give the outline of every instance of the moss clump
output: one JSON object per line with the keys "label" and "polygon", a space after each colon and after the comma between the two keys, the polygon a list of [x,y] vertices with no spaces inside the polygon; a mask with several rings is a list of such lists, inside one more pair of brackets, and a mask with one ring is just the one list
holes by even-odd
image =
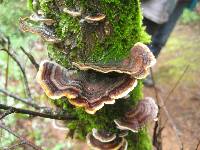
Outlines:
{"label": "moss clump", "polygon": [[[39,0],[40,9],[48,16],[56,20],[57,23],[52,27],[57,35],[59,37],[63,39],[62,43],[48,46],[48,52],[51,59],[66,67],[70,66],[70,61],[77,61],[100,62],[118,61],[128,55],[132,46],[138,41],[146,43],[150,40],[149,36],[144,32],[144,28],[142,26],[142,19],[139,0],[103,0],[99,1],[95,0],[67,0],[69,1],[61,0]],[[142,92],[141,94],[142,84],[140,80],[138,85],[131,93],[131,98],[128,100],[116,100],[115,105],[106,105],[94,115],[87,114],[82,108],[75,108],[65,99],[61,99],[54,102],[57,106],[62,108],[78,119],[73,121],[72,121],[67,124],[68,128],[76,132],[77,138],[81,139],[85,139],[86,134],[94,128],[107,130],[113,132],[119,132],[112,120],[119,118],[131,107],[136,104],[138,100],[142,98]],[[75,18],[62,12],[63,7],[72,8],[76,8],[78,7],[82,9],[83,14],[90,15],[96,14],[98,11],[106,15],[106,21],[95,24],[90,24],[80,21],[81,18]],[[145,129],[136,134],[131,133],[128,137],[129,145],[129,149],[144,150],[151,150],[151,143]],[[109,34],[104,33],[106,27],[110,30]],[[137,137],[135,141],[133,137]],[[107,22],[108,26],[105,26]]]}

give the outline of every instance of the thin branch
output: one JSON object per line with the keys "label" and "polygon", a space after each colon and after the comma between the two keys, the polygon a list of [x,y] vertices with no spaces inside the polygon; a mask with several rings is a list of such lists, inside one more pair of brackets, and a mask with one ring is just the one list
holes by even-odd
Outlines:
{"label": "thin branch", "polygon": [[1,124],[0,123],[0,128],[1,128],[5,130],[14,136],[22,141],[27,145],[28,145],[34,149],[35,150],[43,150],[41,148],[37,146],[33,143],[22,137],[18,135],[13,131],[5,126]]}
{"label": "thin branch", "polygon": [[[164,106],[164,101],[160,95],[159,95],[155,86],[156,85],[155,80],[153,76],[153,71],[151,70],[152,79],[154,84],[155,93],[157,97],[156,96],[157,100],[157,101],[161,102],[161,106],[164,111],[164,112],[166,115],[172,127],[172,129],[173,129],[177,140],[179,144],[180,150],[183,150],[183,144],[181,140],[180,134],[172,118],[165,105]],[[180,82],[179,80],[178,84]],[[173,89],[175,89],[174,87]],[[173,91],[172,89],[171,91]]]}
{"label": "thin branch", "polygon": [[39,70],[39,65],[36,61],[34,57],[29,53],[21,46],[20,48],[22,51],[29,59],[32,64],[36,69],[37,70]]}
{"label": "thin branch", "polygon": [[160,129],[162,128],[161,126],[161,122],[160,107],[161,109],[159,102],[158,94],[157,89],[155,85],[156,84],[155,81],[153,72],[152,68],[150,68],[150,72],[153,83],[154,92],[155,92],[156,101],[158,105],[158,121],[156,121],[154,126],[153,133],[153,145],[157,147],[158,150],[161,149],[162,149],[162,141],[159,139],[161,139],[162,131],[164,131]]}
{"label": "thin branch", "polygon": [[30,99],[24,99],[19,97],[19,96],[12,94],[5,90],[0,88],[0,93],[2,93],[17,100],[21,102],[26,104],[27,105],[32,107],[36,109],[40,109],[43,108],[35,104],[31,101],[28,100]]}
{"label": "thin branch", "polygon": [[197,145],[195,149],[195,150],[199,150],[198,149],[200,146],[200,140],[199,140]]}
{"label": "thin branch", "polygon": [[188,70],[190,66],[189,64],[188,64],[181,75],[180,76],[174,86],[170,91],[166,97],[164,103],[166,103],[169,99],[169,98],[175,90],[180,83],[184,76]]}
{"label": "thin branch", "polygon": [[6,111],[0,116],[0,120],[1,120],[7,116],[15,112],[14,111],[12,108]]}
{"label": "thin branch", "polygon": [[[7,54],[6,67],[5,80],[5,84],[4,88],[7,90],[8,85],[8,81],[9,69],[9,60],[10,56],[8,55]],[[7,37],[8,45],[7,47],[9,48],[7,48],[9,52],[10,48],[10,39],[8,38]]]}
{"label": "thin branch", "polygon": [[5,104],[0,104],[0,110],[6,110],[13,109],[14,112],[17,113],[29,115],[36,117],[38,116],[39,117],[47,118],[51,119],[64,120],[74,120],[77,118],[67,115],[69,114],[64,114],[61,112],[57,112],[52,110],[50,111],[49,109],[49,113],[43,113],[29,110],[17,108],[11,106],[3,105]]}
{"label": "thin branch", "polygon": [[22,145],[27,144],[23,141],[20,141],[19,143],[9,146],[11,147],[3,148],[3,150],[16,150],[16,148]]}
{"label": "thin branch", "polygon": [[28,83],[27,77],[25,71],[20,62],[17,58],[13,52],[9,51],[8,50],[3,48],[4,49],[0,49],[0,50],[5,52],[16,62],[20,69],[23,75],[24,79],[24,81],[27,93],[28,97],[32,100],[32,98]]}

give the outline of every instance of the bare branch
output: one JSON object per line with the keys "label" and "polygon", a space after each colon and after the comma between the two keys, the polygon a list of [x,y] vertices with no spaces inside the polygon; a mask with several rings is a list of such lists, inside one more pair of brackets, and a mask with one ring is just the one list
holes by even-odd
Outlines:
{"label": "bare branch", "polygon": [[27,144],[23,141],[20,141],[19,143],[9,146],[11,147],[3,148],[3,150],[16,150],[16,148],[22,145]]}
{"label": "bare branch", "polygon": [[29,59],[32,64],[36,69],[37,70],[39,70],[39,65],[36,61],[34,57],[29,53],[21,46],[20,48],[22,51]]}
{"label": "bare branch", "polygon": [[197,145],[195,149],[195,150],[199,150],[198,149],[200,146],[200,140],[199,140]]}
{"label": "bare branch", "polygon": [[[10,58],[9,60],[10,57],[11,56],[7,55],[6,65],[6,69],[5,80],[5,84],[4,88],[7,89],[8,85],[8,81],[9,69],[9,62]],[[8,38],[7,37],[8,44],[7,48],[8,46],[8,52],[10,49],[10,39]]]}
{"label": "bare branch", "polygon": [[162,149],[162,142],[161,138],[162,132],[164,130],[161,130],[162,126],[161,128],[161,121],[160,108],[162,107],[160,107],[157,89],[155,85],[156,84],[155,81],[153,71],[151,67],[150,69],[150,73],[152,78],[154,91],[155,93],[156,101],[158,105],[159,110],[158,113],[158,121],[156,121],[154,126],[153,133],[153,144],[158,150],[161,149]]}
{"label": "bare branch", "polygon": [[0,93],[2,93],[17,100],[23,103],[36,109],[40,109],[43,108],[35,104],[31,101],[28,100],[30,99],[24,99],[19,97],[19,96],[12,94],[5,90],[0,88]]}
{"label": "bare branch", "polygon": [[[160,112],[161,106],[162,108],[164,111],[164,112],[166,115],[172,127],[172,129],[173,129],[176,136],[176,138],[179,144],[180,150],[183,150],[183,144],[181,140],[180,134],[172,118],[165,105],[164,106],[164,101],[160,95],[159,94],[156,87],[154,86],[156,85],[155,80],[153,75],[153,71],[151,70],[152,79],[154,84],[153,83],[154,87],[154,88],[156,96],[157,101],[161,103],[159,107],[159,114],[160,116]],[[156,130],[160,131],[161,125],[160,126],[158,129],[158,125],[160,124],[157,124],[157,126]],[[160,133],[161,134],[160,132],[156,132],[156,133]],[[178,84],[180,82],[179,80]],[[184,71],[185,72],[188,70]],[[158,135],[153,135],[156,136]],[[187,67],[186,69],[188,69]],[[174,87],[173,89],[175,89]],[[155,128],[154,129],[155,131]]]}
{"label": "bare branch", "polygon": [[33,143],[22,137],[18,135],[13,131],[2,124],[0,122],[0,128],[4,129],[5,130],[11,134],[25,143],[25,144],[30,146],[31,147],[35,150],[43,150],[41,148],[37,146]]}
{"label": "bare branch", "polygon": [[13,52],[9,51],[8,50],[3,48],[4,49],[0,49],[0,50],[5,52],[16,62],[20,69],[23,75],[24,79],[24,81],[27,93],[28,97],[32,100],[31,94],[28,83],[27,77],[25,71],[20,62],[17,58]]}
{"label": "bare branch", "polygon": [[17,108],[11,106],[3,105],[5,104],[0,104],[0,110],[6,110],[13,109],[14,113],[17,113],[29,115],[36,117],[38,116],[40,117],[52,119],[63,120],[74,120],[77,118],[68,115],[68,114],[65,113],[64,115],[63,112],[53,111],[54,110],[49,110],[49,113],[43,113],[29,110]]}
{"label": "bare branch", "polygon": [[0,120],[1,120],[7,116],[15,112],[14,111],[12,108],[6,111],[0,116]]}
{"label": "bare branch", "polygon": [[164,103],[166,103],[169,99],[169,98],[175,90],[180,83],[184,76],[188,70],[190,66],[189,64],[188,64],[181,75],[180,76],[174,86],[170,91],[166,97]]}

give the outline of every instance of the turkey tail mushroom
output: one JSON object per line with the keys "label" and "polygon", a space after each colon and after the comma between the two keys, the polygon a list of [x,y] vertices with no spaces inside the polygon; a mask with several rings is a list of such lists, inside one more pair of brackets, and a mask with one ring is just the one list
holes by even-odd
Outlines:
{"label": "turkey tail mushroom", "polygon": [[81,11],[77,11],[71,10],[67,8],[64,8],[63,11],[64,12],[72,16],[73,17],[77,17],[81,16],[82,12],[81,14]]}
{"label": "turkey tail mushroom", "polygon": [[52,30],[47,27],[43,26],[43,27],[38,26],[40,27],[35,26],[37,27],[31,25],[31,24],[27,22],[29,20],[27,19],[31,20],[28,17],[24,18],[20,18],[19,22],[20,26],[20,30],[24,32],[31,32],[31,33],[39,35],[44,40],[51,43],[57,43],[61,42],[61,39],[56,36]]}
{"label": "turkey tail mushroom", "polygon": [[83,19],[87,22],[90,23],[99,22],[103,21],[106,17],[106,15],[104,14],[98,13],[100,14],[98,14],[94,16],[87,16]]}
{"label": "turkey tail mushroom", "polygon": [[46,18],[42,15],[40,14],[34,13],[28,18],[31,20],[37,22],[41,22],[47,25],[51,25],[55,23],[55,20],[47,18]]}
{"label": "turkey tail mushroom", "polygon": [[144,124],[148,122],[147,121],[153,120],[155,121],[157,120],[158,108],[157,104],[155,102],[152,98],[148,97],[146,97],[146,98],[140,101],[135,108],[133,108],[125,114],[123,118],[114,120],[115,123],[119,129],[124,130],[129,130],[133,132],[138,132],[138,130],[142,128]]}
{"label": "turkey tail mushroom", "polygon": [[115,104],[115,99],[119,99],[125,96],[134,89],[137,84],[137,80],[128,75],[124,74],[104,74],[94,71],[67,70],[67,69],[53,62],[49,61],[43,61],[40,65],[39,70],[36,77],[38,82],[41,86],[47,95],[49,97],[53,99],[58,99],[62,97],[68,98],[69,102],[74,105],[78,107],[84,107],[87,113],[93,114],[104,106],[104,104]]}
{"label": "turkey tail mushroom", "polygon": [[87,144],[92,148],[96,150],[126,150],[127,148],[128,143],[127,142],[123,137],[119,137],[114,134],[104,131],[99,131],[95,129],[93,129],[92,133],[88,133],[87,137],[86,138]]}
{"label": "turkey tail mushroom", "polygon": [[145,78],[148,74],[148,69],[153,66],[156,62],[156,60],[154,56],[148,47],[142,43],[139,42],[134,45],[134,46],[131,50],[129,57],[125,59],[121,62],[109,64],[97,64],[85,63],[73,62],[73,65],[77,67],[81,70],[93,70],[104,73],[116,72],[118,73],[131,75],[133,77],[139,79]]}

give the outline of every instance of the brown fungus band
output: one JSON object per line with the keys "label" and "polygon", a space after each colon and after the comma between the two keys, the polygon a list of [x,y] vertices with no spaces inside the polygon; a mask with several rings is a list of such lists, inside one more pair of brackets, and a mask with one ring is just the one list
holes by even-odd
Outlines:
{"label": "brown fungus band", "polygon": [[75,10],[67,8],[64,8],[63,11],[64,12],[73,17],[79,17],[83,15],[84,17],[80,20],[83,20],[89,23],[101,22],[105,20],[106,16],[107,15],[100,13],[96,13],[98,14],[91,16],[92,15],[87,15],[86,17],[85,14],[82,14],[81,10]]}
{"label": "brown fungus band", "polygon": [[87,143],[92,149],[99,150],[126,150],[127,148],[128,143],[127,142],[123,137],[119,137],[114,134],[104,131],[99,131],[95,129],[93,129],[92,133],[89,133],[86,138]]}
{"label": "brown fungus band", "polygon": [[29,18],[31,20],[35,22],[39,22],[43,23],[47,25],[51,25],[55,23],[55,20],[51,19],[45,18],[46,17],[42,15],[37,13],[33,13]]}
{"label": "brown fungus band", "polygon": [[139,42],[134,45],[134,46],[131,50],[129,57],[125,59],[121,62],[109,64],[101,64],[79,63],[73,62],[73,65],[77,67],[81,70],[94,70],[99,72],[106,73],[114,72],[126,74],[130,75],[135,78],[140,79],[145,78],[148,74],[148,69],[153,66],[156,62],[156,60],[154,56],[147,46]]}
{"label": "brown fungus band", "polygon": [[20,18],[19,22],[20,28],[21,31],[26,32],[31,32],[31,33],[39,35],[44,40],[51,43],[57,43],[61,42],[61,39],[57,37],[53,31],[49,28],[45,26],[39,27],[41,26],[32,26],[34,25],[28,22],[29,21],[31,20],[27,17],[25,18]]}
{"label": "brown fungus band", "polygon": [[103,74],[99,72],[93,71],[92,70],[86,71],[68,70],[57,64],[53,62],[47,61],[43,61],[40,65],[39,70],[37,74],[37,80],[47,95],[49,97],[53,99],[58,99],[62,97],[67,97],[70,103],[78,107],[84,107],[86,112],[93,114],[104,106],[104,104],[114,104],[116,99],[122,98],[132,91],[137,84],[137,80],[129,75],[125,74],[111,73],[107,74]]}
{"label": "brown fungus band", "polygon": [[87,16],[83,19],[87,22],[90,23],[96,22],[100,22],[105,20],[106,16],[105,14],[99,14],[101,13],[98,14],[94,16]]}
{"label": "brown fungus band", "polygon": [[146,97],[146,98],[140,101],[135,108],[133,108],[125,114],[123,118],[114,120],[114,121],[119,129],[124,130],[130,130],[133,132],[138,132],[138,130],[142,128],[147,122],[148,121],[152,120],[156,121],[157,120],[158,108],[157,104],[155,102],[152,98],[148,97]]}
{"label": "brown fungus band", "polygon": [[71,10],[67,8],[64,8],[63,11],[64,12],[70,15],[70,16],[77,17],[81,16],[82,14],[80,10],[79,11]]}

